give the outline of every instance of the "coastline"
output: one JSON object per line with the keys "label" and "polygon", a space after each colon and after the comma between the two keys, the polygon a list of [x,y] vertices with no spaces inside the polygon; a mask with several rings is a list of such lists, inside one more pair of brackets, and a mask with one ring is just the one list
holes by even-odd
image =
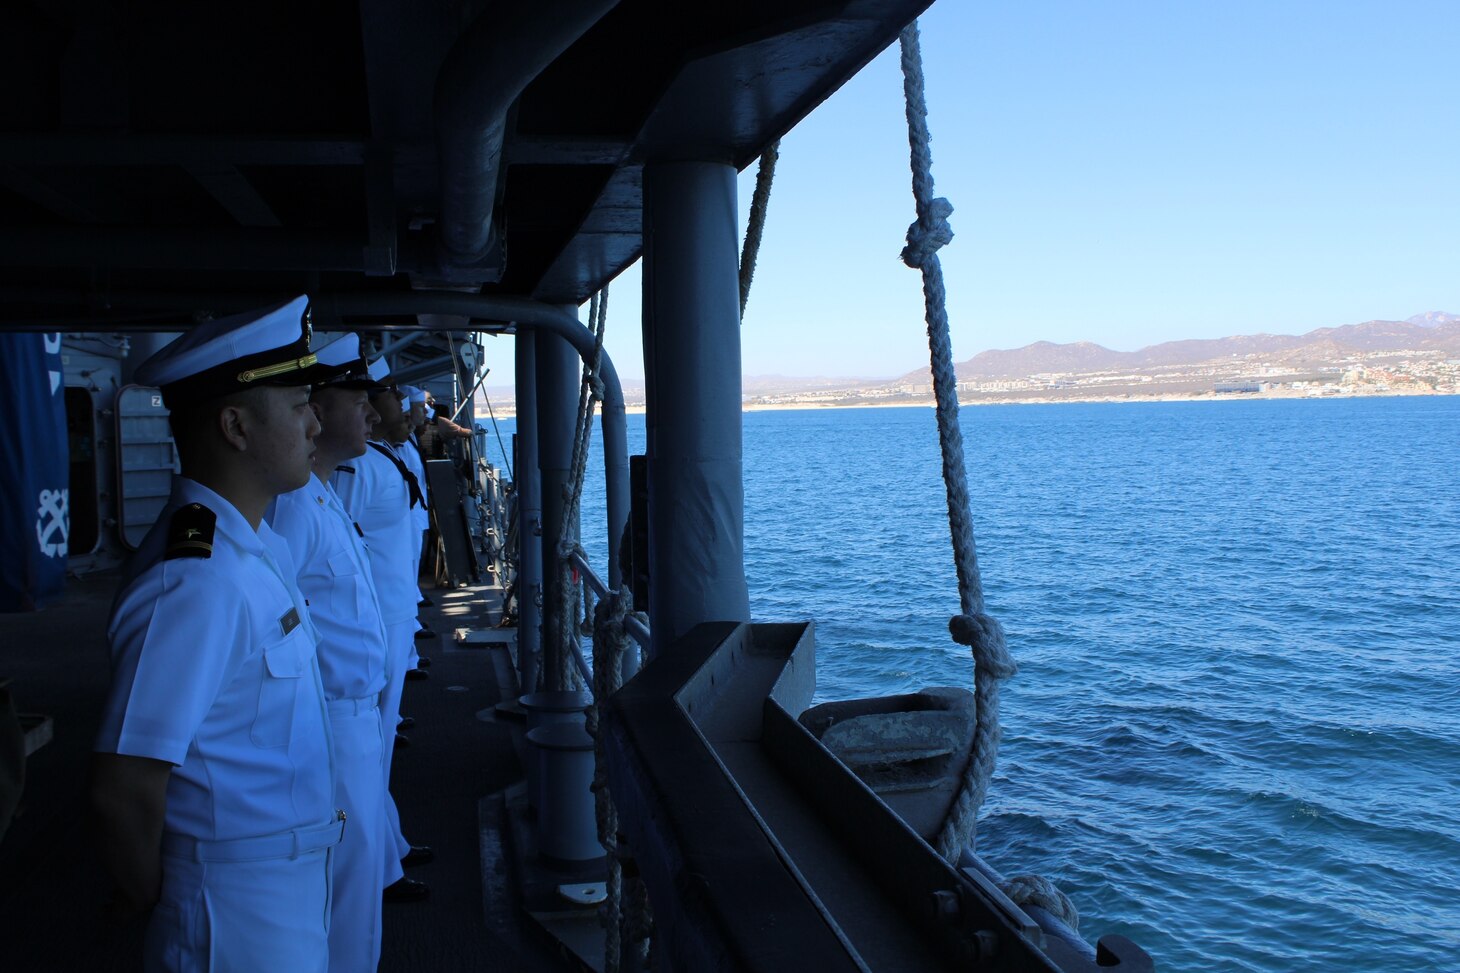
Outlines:
{"label": "coastline", "polygon": [[[1448,397],[1460,392],[1390,390],[1382,392],[1363,391],[1330,393],[1315,395],[1298,390],[1270,390],[1254,393],[1162,393],[1147,395],[1122,394],[1112,395],[1078,395],[1055,397],[1031,396],[1000,398],[960,396],[959,407],[977,407],[995,405],[1051,405],[1105,403],[1110,404],[1250,401],[1255,400],[1307,400],[1372,398]],[[742,413],[788,411],[844,410],[880,408],[934,408],[936,404],[932,395],[922,397],[900,397],[893,399],[776,402],[772,403],[748,401],[742,404]],[[626,414],[641,415],[647,411],[644,402],[626,404]],[[494,407],[498,418],[515,418],[515,410],[503,409],[500,404]]]}
{"label": "coastline", "polygon": [[[1460,394],[1456,392],[1390,390],[1383,392],[1335,392],[1315,395],[1293,389],[1250,393],[1160,393],[1148,395],[1125,394],[1105,395],[990,397],[959,396],[959,407],[972,407],[996,405],[1050,405],[1103,403],[1116,404],[1182,402],[1221,402],[1263,400],[1297,400],[1375,398],[1441,397]],[[934,398],[930,395],[913,399],[822,402],[808,401],[776,403],[745,402],[742,412],[832,409],[891,408],[932,408],[936,406]],[[628,407],[628,412],[643,412],[643,405]]]}

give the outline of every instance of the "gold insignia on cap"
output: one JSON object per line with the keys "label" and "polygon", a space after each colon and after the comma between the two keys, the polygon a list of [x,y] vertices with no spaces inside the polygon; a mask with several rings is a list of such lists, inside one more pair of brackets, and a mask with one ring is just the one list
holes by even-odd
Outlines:
{"label": "gold insignia on cap", "polygon": [[264,379],[311,367],[317,363],[317,356],[312,353],[303,357],[273,365],[248,370],[238,373],[237,380],[241,385]]}

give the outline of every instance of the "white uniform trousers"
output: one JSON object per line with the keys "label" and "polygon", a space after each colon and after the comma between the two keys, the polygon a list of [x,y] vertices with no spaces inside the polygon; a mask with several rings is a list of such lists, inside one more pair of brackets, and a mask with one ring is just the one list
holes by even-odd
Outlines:
{"label": "white uniform trousers", "polygon": [[354,699],[331,700],[327,703],[334,749],[335,800],[347,814],[348,826],[332,857],[333,894],[329,944],[329,973],[374,973],[379,964],[382,932],[383,847],[386,835],[384,804],[386,764],[378,695]]}
{"label": "white uniform trousers", "polygon": [[404,875],[399,862],[411,849],[403,835],[395,802],[388,790],[394,740],[409,657],[414,645],[414,634],[420,626],[413,618],[407,621],[385,624],[389,655],[387,665],[387,682],[383,693],[380,716],[385,744],[385,779],[387,787],[383,801],[385,819],[384,824],[385,837],[382,850],[385,857],[384,870],[384,884],[389,885]]}
{"label": "white uniform trousers", "polygon": [[338,821],[277,835],[209,843],[167,833],[163,839],[161,894],[149,920],[144,947],[144,969],[150,973],[327,973],[331,898],[331,857],[346,822]]}
{"label": "white uniform trousers", "polygon": [[[424,596],[419,584],[420,577],[419,570],[423,558],[424,534],[422,544],[417,547],[413,561],[413,570],[412,575],[416,588],[419,602]],[[410,650],[408,668],[416,668],[420,658],[413,637]]]}

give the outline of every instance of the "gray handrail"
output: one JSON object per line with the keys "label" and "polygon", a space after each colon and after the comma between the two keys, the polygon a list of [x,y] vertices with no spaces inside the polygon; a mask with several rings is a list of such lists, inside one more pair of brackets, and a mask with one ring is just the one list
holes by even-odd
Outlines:
{"label": "gray handrail", "polygon": [[[571,562],[580,572],[585,582],[600,598],[605,598],[614,593],[603,580],[598,577],[582,554],[575,551],[571,556]],[[650,629],[640,618],[630,616],[625,618],[624,625],[627,632],[641,648],[647,650],[650,644]]]}

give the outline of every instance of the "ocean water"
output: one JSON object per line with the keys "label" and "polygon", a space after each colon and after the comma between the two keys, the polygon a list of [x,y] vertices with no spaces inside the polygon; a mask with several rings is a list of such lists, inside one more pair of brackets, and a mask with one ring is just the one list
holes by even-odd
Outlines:
{"label": "ocean water", "polygon": [[[1087,938],[1119,932],[1144,945],[1164,971],[1460,970],[1460,447],[1460,397],[1129,404],[966,407],[961,414],[988,610],[1002,621],[1021,671],[1003,689],[1000,764],[979,824],[978,852],[1004,873],[1039,872],[1052,878],[1075,900]],[[756,620],[816,620],[820,700],[886,694],[933,685],[971,685],[972,663],[945,631],[958,602],[931,409],[756,412],[745,415],[746,567]],[[591,477],[585,542],[601,553],[601,472]],[[643,417],[630,417],[630,448],[642,452]]]}

